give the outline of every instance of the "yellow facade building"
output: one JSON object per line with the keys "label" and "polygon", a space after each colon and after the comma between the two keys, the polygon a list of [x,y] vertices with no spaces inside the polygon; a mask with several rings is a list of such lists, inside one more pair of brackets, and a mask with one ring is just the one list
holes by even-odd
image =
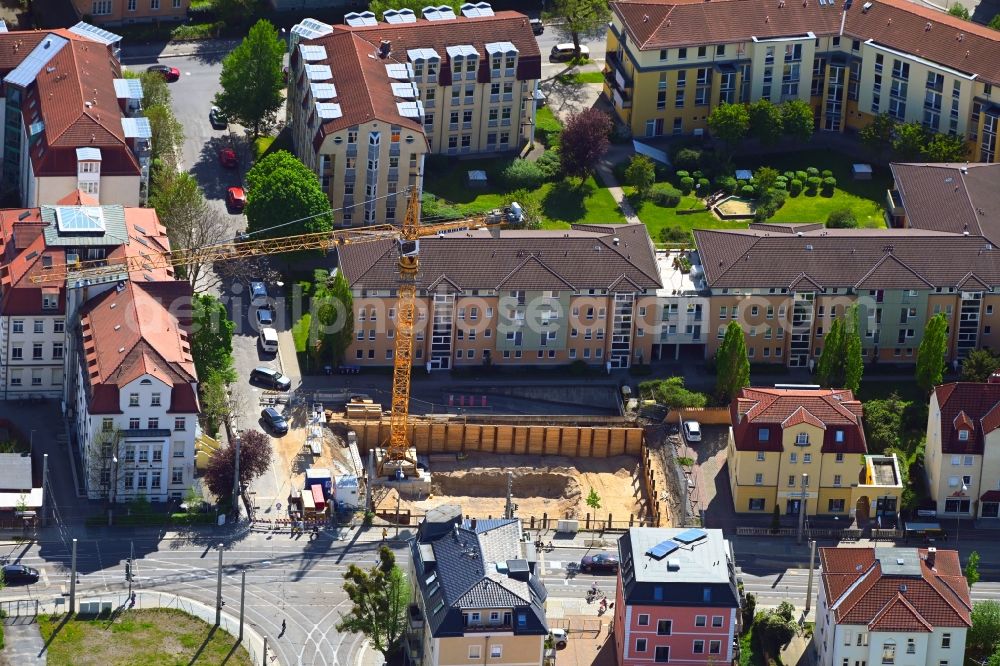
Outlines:
{"label": "yellow facade building", "polygon": [[830,515],[856,518],[861,523],[882,518],[884,524],[895,522],[902,490],[901,477],[895,456],[868,456],[862,421],[862,407],[849,390],[802,388],[746,388],[731,404],[732,425],[727,453],[731,488],[735,512],[771,514],[776,506],[784,515]]}
{"label": "yellow facade building", "polygon": [[996,162],[996,138],[1000,109],[992,87],[1000,84],[1000,32],[902,0],[845,1],[743,0],[669,0],[658,2],[613,2],[608,32],[604,90],[617,115],[635,136],[698,135],[708,132],[707,117],[717,104],[768,99],[775,103],[793,99],[808,102],[814,109],[817,130],[857,132],[879,113],[887,113],[900,121],[920,123],[934,131],[967,138],[974,161]]}

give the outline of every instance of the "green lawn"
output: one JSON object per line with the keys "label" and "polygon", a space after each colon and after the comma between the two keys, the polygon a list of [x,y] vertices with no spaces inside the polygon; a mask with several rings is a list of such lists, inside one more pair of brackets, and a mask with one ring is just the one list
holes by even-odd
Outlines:
{"label": "green lawn", "polygon": [[[693,196],[689,195],[683,197],[677,207],[663,207],[656,205],[649,201],[643,202],[636,214],[647,228],[655,244],[660,242],[660,230],[664,228],[678,227],[689,232],[694,229],[747,229],[747,221],[729,221],[721,220],[709,211],[705,210],[703,204]],[[633,194],[635,190],[627,185],[624,189],[627,195]]]}
{"label": "green lawn", "polygon": [[604,77],[601,72],[584,72],[575,71],[555,76],[559,83],[570,85],[595,84],[603,83]]}
{"label": "green lawn", "polygon": [[126,666],[152,664],[166,666],[227,664],[232,666],[251,665],[247,650],[236,643],[235,637],[183,612],[172,609],[126,610],[112,622],[105,618],[90,620],[71,619],[65,622],[65,616],[39,616],[38,621],[42,636],[47,643],[47,661],[52,666]]}
{"label": "green lawn", "polygon": [[808,195],[803,192],[795,197],[788,196],[785,204],[770,221],[775,222],[824,222],[831,211],[850,206],[861,226],[877,228],[885,226],[882,206],[886,190],[892,186],[889,170],[876,167],[871,181],[856,181],[852,179],[851,166],[856,160],[837,152],[825,151],[820,153],[803,151],[778,155],[763,155],[751,158],[739,158],[735,160],[735,168],[754,170],[761,166],[771,166],[780,172],[803,170],[812,165],[820,170],[830,169],[837,181],[837,187],[832,197],[825,197],[820,194]]}

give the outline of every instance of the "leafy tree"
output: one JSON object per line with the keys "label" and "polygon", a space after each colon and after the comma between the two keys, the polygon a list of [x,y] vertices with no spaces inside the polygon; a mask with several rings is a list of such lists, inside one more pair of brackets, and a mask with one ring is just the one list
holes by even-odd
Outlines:
{"label": "leafy tree", "polygon": [[323,191],[315,174],[289,152],[280,150],[261,158],[248,172],[246,178],[249,189],[247,194],[246,213],[249,230],[253,232],[269,229],[261,235],[270,237],[304,233],[328,232],[332,227],[332,211],[329,199]]}
{"label": "leafy tree", "polygon": [[655,401],[672,409],[685,408],[695,408],[704,407],[707,403],[707,395],[686,389],[683,377],[678,376],[659,380],[653,380],[640,383],[639,388],[640,394],[651,396]]}
{"label": "leafy tree", "polygon": [[202,294],[193,296],[192,305],[192,332],[190,337],[193,359],[199,377],[206,378],[214,374],[218,375],[224,382],[229,383],[236,381],[237,377],[233,366],[232,341],[235,325],[228,317],[226,307],[215,297],[209,294]]}
{"label": "leafy tree", "polygon": [[777,532],[780,528],[780,508],[776,502],[773,508],[771,522],[771,528],[772,532]]}
{"label": "leafy tree", "polygon": [[957,17],[964,20],[970,20],[970,15],[968,9],[958,2],[956,2],[950,6],[947,13],[953,16]]}
{"label": "leafy tree", "polygon": [[560,154],[563,171],[568,175],[584,179],[592,173],[597,164],[607,151],[609,146],[609,137],[612,127],[612,120],[608,114],[595,108],[589,108],[570,117],[562,132]]}
{"label": "leafy tree", "polygon": [[[219,244],[231,237],[227,224],[218,210],[207,205],[200,187],[194,177],[189,172],[176,172],[171,167],[156,170],[150,202],[167,231],[171,246],[174,250],[203,248]],[[207,289],[215,283],[209,260],[194,253],[184,254],[185,261],[178,266],[178,274],[187,279],[195,291]]]}
{"label": "leafy tree", "polygon": [[796,634],[798,629],[797,622],[793,619],[787,619],[776,609],[772,609],[761,616],[755,623],[755,633],[759,634],[762,645],[769,654],[777,654],[783,647],[787,645]]}
{"label": "leafy tree", "polygon": [[987,25],[992,29],[996,30],[1000,30],[1000,14],[996,14],[990,21]]}
{"label": "leafy tree", "polygon": [[712,135],[723,141],[730,150],[747,136],[751,124],[750,113],[744,104],[721,103],[710,112],[707,122]]}
{"label": "leafy tree", "polygon": [[926,325],[922,340],[917,352],[916,367],[916,382],[924,391],[929,393],[935,386],[941,383],[945,367],[945,357],[948,346],[948,321],[943,313],[939,313],[930,319]]}
{"label": "leafy tree", "polygon": [[629,163],[625,171],[625,179],[627,183],[635,188],[637,193],[641,198],[645,198],[655,181],[655,167],[651,159],[645,155],[635,154],[631,158]]}
{"label": "leafy tree", "polygon": [[746,592],[744,605],[741,611],[742,615],[742,625],[744,629],[744,632],[748,632],[752,626],[756,610],[757,599],[755,594]]}
{"label": "leafy tree", "polygon": [[753,173],[753,183],[759,196],[765,194],[773,188],[780,174],[776,169],[766,166],[761,166]]}
{"label": "leafy tree", "polygon": [[974,603],[971,614],[971,624],[966,637],[966,648],[968,656],[980,663],[990,655],[994,654],[1000,646],[1000,602],[988,600]]}
{"label": "leafy tree", "polygon": [[225,422],[230,413],[230,404],[225,381],[219,373],[212,373],[207,376],[199,376],[199,384],[201,415],[205,429],[210,436],[215,436]]}
{"label": "leafy tree", "polygon": [[780,138],[783,131],[781,110],[769,100],[761,99],[750,104],[748,109],[749,113],[750,125],[749,133],[765,145],[775,144]]}
{"label": "leafy tree", "polygon": [[822,352],[816,367],[816,374],[821,385],[834,388],[842,386],[843,378],[845,373],[844,334],[844,327],[842,318],[835,318],[831,324],[824,338]]}
{"label": "leafy tree", "polygon": [[892,144],[893,149],[905,160],[914,160],[920,157],[929,139],[929,133],[919,122],[899,123],[895,129]]}
{"label": "leafy tree", "polygon": [[744,387],[749,386],[750,381],[750,368],[743,330],[737,322],[730,322],[726,330],[725,336],[716,356],[716,372],[717,376],[716,393],[720,399],[726,401],[730,400]]}
{"label": "leafy tree", "polygon": [[829,228],[858,228],[858,223],[852,209],[848,207],[832,210],[827,219],[826,226]]}
{"label": "leafy tree", "polygon": [[[239,448],[240,483],[244,487],[263,474],[269,469],[271,463],[272,449],[269,437],[260,431],[246,430],[241,433]],[[218,450],[210,459],[204,477],[208,489],[218,498],[229,497],[233,491],[236,457],[236,443],[231,444]]]}
{"label": "leafy tree", "polygon": [[317,351],[325,358],[336,364],[342,361],[345,351],[352,341],[354,336],[353,299],[350,287],[342,271],[337,270],[332,274],[323,269],[317,269],[314,274],[314,285],[311,306],[316,333]]}
{"label": "leafy tree", "polygon": [[214,0],[214,9],[219,19],[229,26],[235,26],[244,25],[248,19],[254,15],[257,9],[259,4],[258,0]]}
{"label": "leafy tree", "polygon": [[215,95],[215,103],[229,119],[249,129],[254,139],[260,136],[273,124],[277,112],[283,103],[284,76],[282,69],[283,57],[286,49],[275,27],[269,22],[262,19],[251,28],[246,38],[223,60],[220,79],[221,91]]}
{"label": "leafy tree", "polygon": [[843,335],[843,346],[845,361],[843,386],[855,393],[859,390],[864,368],[859,319],[857,304],[851,304],[846,311]]}
{"label": "leafy tree", "polygon": [[154,161],[162,161],[172,168],[176,161],[176,154],[177,148],[183,141],[183,126],[177,121],[169,107],[159,104],[147,107],[142,111],[149,122],[151,133],[151,156]]}
{"label": "leafy tree", "polygon": [[379,562],[367,571],[352,563],[345,575],[344,589],[352,603],[351,609],[336,625],[337,631],[364,634],[372,646],[381,653],[385,662],[389,662],[405,632],[407,623],[406,610],[410,597],[410,587],[403,572],[395,563],[395,556],[389,548],[383,545],[379,551]]}
{"label": "leafy tree", "polygon": [[922,148],[922,154],[930,162],[957,162],[964,161],[967,157],[968,147],[962,137],[939,133],[933,133]]}
{"label": "leafy tree", "polygon": [[962,368],[962,381],[971,382],[986,382],[993,373],[1000,369],[1000,357],[994,355],[991,351],[984,349],[978,349],[970,352],[963,361]]}
{"label": "leafy tree", "polygon": [[555,0],[552,12],[553,16],[563,21],[557,28],[567,36],[574,45],[575,54],[579,56],[581,36],[594,35],[604,29],[610,17],[610,12],[607,0]]}
{"label": "leafy tree", "polygon": [[596,490],[592,488],[586,500],[586,504],[591,508],[596,510],[601,508],[601,499],[599,495]]}
{"label": "leafy tree", "polygon": [[902,415],[908,404],[899,398],[898,394],[892,393],[888,399],[882,400],[869,400],[864,403],[864,425],[867,442],[871,453],[882,454],[891,449],[896,449],[900,447],[902,427]]}
{"label": "leafy tree", "polygon": [[970,554],[963,572],[970,588],[980,580],[979,566],[980,558],[978,551],[972,551]]}
{"label": "leafy tree", "polygon": [[860,137],[863,143],[869,147],[876,155],[882,155],[893,146],[893,139],[897,122],[894,118],[885,113],[880,113],[873,120],[860,131]]}
{"label": "leafy tree", "polygon": [[[986,666],[1000,666],[1000,645],[990,656],[986,663]],[[998,29],[997,27],[993,29]]]}
{"label": "leafy tree", "polygon": [[782,127],[785,134],[801,142],[808,141],[812,136],[815,126],[814,112],[811,106],[803,100],[794,99],[783,102],[780,106]]}

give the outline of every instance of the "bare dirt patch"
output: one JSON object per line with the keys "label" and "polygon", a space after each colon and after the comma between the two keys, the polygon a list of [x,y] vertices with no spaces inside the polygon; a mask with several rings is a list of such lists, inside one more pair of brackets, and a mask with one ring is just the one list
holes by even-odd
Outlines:
{"label": "bare dirt patch", "polygon": [[[432,508],[445,504],[461,504],[466,514],[483,517],[503,515],[506,500],[507,472],[513,473],[513,497],[518,506],[517,515],[523,518],[531,517],[568,518],[584,519],[588,513],[594,518],[606,520],[610,512],[615,523],[627,523],[631,515],[644,516],[646,506],[639,480],[639,460],[628,455],[609,458],[572,458],[557,456],[531,456],[472,454],[460,461],[452,457],[435,456],[431,461],[432,493],[428,498],[418,500],[399,498],[400,510],[421,514]],[[382,497],[379,508],[387,512],[395,512],[398,495],[393,489]],[[601,499],[599,510],[592,508],[585,503],[592,489]]]}

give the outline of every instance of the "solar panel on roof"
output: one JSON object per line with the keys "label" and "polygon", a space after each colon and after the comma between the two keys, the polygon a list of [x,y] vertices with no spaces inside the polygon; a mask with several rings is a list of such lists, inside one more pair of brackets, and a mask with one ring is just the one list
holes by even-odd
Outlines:
{"label": "solar panel on roof", "polygon": [[412,9],[407,8],[403,8],[398,10],[393,9],[387,10],[383,13],[383,18],[387,23],[394,24],[412,23],[416,22],[416,16]]}
{"label": "solar panel on roof", "polygon": [[106,45],[114,44],[122,40],[121,36],[85,22],[81,21],[68,30],[75,34],[86,37]]}
{"label": "solar panel on roof", "polygon": [[408,80],[411,76],[411,71],[408,64],[396,63],[386,64],[387,77],[398,80]]}
{"label": "solar panel on roof", "polygon": [[673,539],[678,542],[685,544],[691,544],[706,538],[708,533],[703,529],[693,528],[694,529],[689,529],[674,536]]}
{"label": "solar panel on roof", "polygon": [[480,2],[476,3],[464,3],[461,7],[461,12],[464,16],[469,18],[478,17],[485,17],[494,16],[493,10],[490,4],[485,2]]}
{"label": "solar panel on roof", "polygon": [[334,99],[337,95],[335,86],[331,83],[324,83],[311,83],[310,87],[313,98],[320,101]]}
{"label": "solar panel on roof", "polygon": [[22,87],[26,87],[33,83],[39,74],[57,53],[68,43],[67,39],[54,34],[50,34],[37,44],[22,62],[4,78],[5,82]]}
{"label": "solar panel on roof", "polygon": [[144,117],[134,117],[130,118],[121,118],[124,136],[127,138],[139,138],[148,139],[152,138],[152,132],[150,123],[148,118]]}
{"label": "solar panel on roof", "polygon": [[680,548],[680,546],[677,542],[668,539],[660,543],[646,551],[646,554],[655,559],[660,560],[672,553]]}
{"label": "solar panel on roof", "polygon": [[292,34],[307,39],[313,39],[327,35],[332,32],[332,27],[314,19],[306,18],[300,23],[295,25],[292,29]]}
{"label": "solar panel on roof", "polygon": [[306,67],[306,72],[307,76],[310,81],[325,81],[332,78],[332,69],[327,65],[308,64]]}
{"label": "solar panel on roof", "polygon": [[117,98],[122,99],[141,99],[143,95],[141,83],[140,79],[114,79],[114,86]]}
{"label": "solar panel on roof", "polygon": [[316,105],[316,111],[320,118],[326,120],[342,117],[342,112],[340,104],[334,103],[330,103],[318,102]]}
{"label": "solar panel on roof", "polygon": [[325,47],[321,45],[311,44],[304,44],[299,47],[303,60],[307,62],[320,61],[327,59],[327,53]]}
{"label": "solar panel on roof", "polygon": [[345,23],[352,27],[364,27],[377,25],[378,22],[375,14],[369,11],[365,11],[360,13],[356,12],[350,12],[345,15]]}

